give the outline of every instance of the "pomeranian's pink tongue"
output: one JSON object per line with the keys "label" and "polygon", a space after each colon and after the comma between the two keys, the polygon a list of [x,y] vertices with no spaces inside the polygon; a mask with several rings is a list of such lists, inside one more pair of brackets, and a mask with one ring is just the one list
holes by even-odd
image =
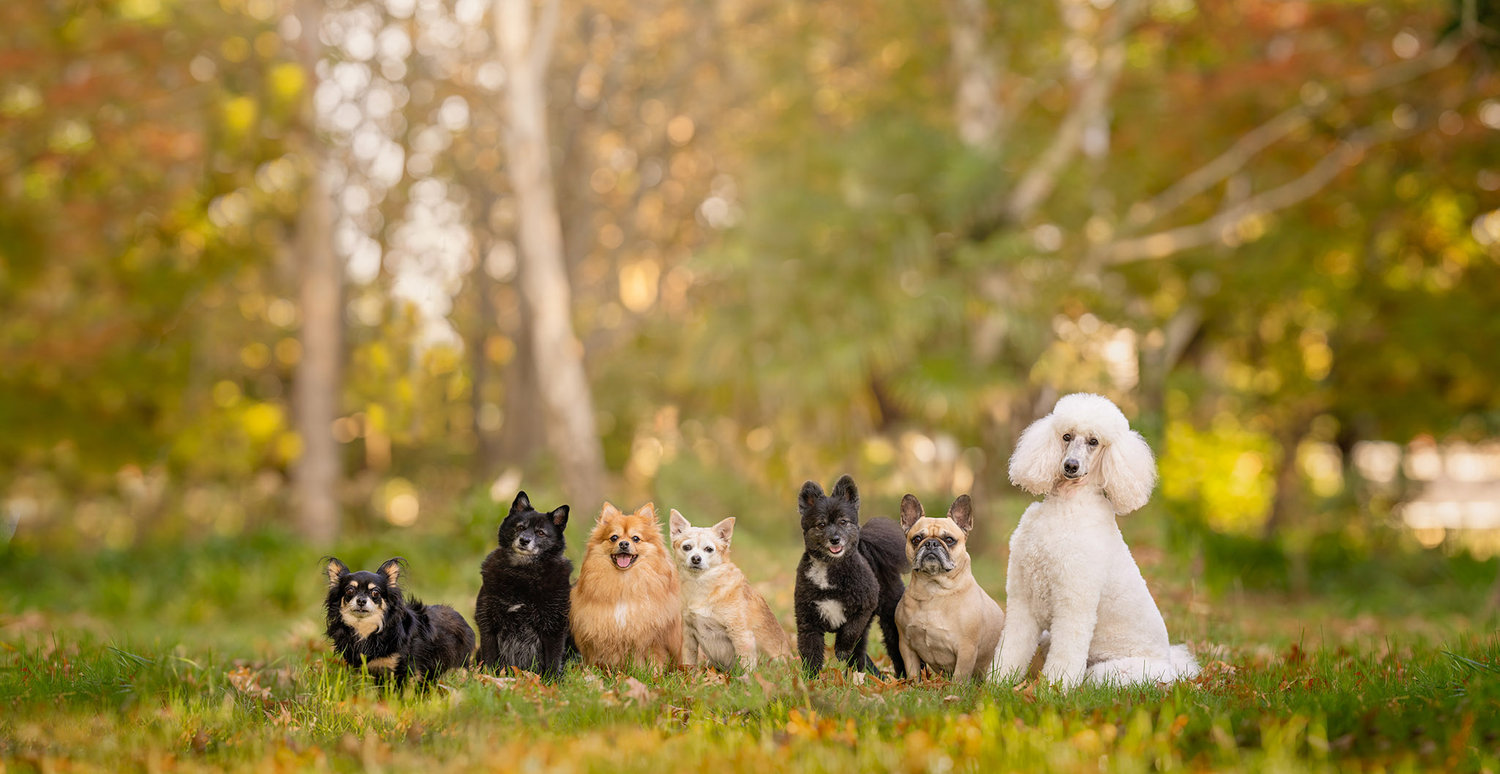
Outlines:
{"label": "pomeranian's pink tongue", "polygon": [[624,569],[630,566],[632,559],[631,555],[627,554],[616,554],[614,557],[615,562],[619,568]]}

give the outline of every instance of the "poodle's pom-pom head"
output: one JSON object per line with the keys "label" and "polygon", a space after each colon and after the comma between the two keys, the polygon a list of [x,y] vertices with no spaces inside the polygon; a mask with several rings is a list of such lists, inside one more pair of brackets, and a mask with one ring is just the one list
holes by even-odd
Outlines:
{"label": "poodle's pom-pom head", "polygon": [[1127,430],[1123,436],[1113,438],[1104,449],[1100,466],[1102,488],[1114,506],[1116,515],[1123,515],[1139,509],[1148,502],[1156,481],[1156,470],[1153,453],[1143,437],[1138,432]]}
{"label": "poodle's pom-pom head", "polygon": [[1009,476],[1012,483],[1034,495],[1044,495],[1051,491],[1058,473],[1057,436],[1053,423],[1054,415],[1050,414],[1031,424],[1023,433],[1010,459]]}
{"label": "poodle's pom-pom head", "polygon": [[1060,398],[1053,409],[1052,416],[1072,430],[1094,434],[1106,443],[1126,436],[1130,431],[1128,420],[1120,409],[1109,399],[1103,396],[1089,393],[1073,393]]}

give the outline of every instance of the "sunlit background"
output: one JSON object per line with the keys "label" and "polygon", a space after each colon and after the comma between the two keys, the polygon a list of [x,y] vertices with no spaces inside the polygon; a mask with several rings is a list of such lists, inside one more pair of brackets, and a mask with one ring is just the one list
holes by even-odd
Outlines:
{"label": "sunlit background", "polygon": [[462,538],[466,574],[519,487],[540,505],[572,504],[580,531],[605,498],[630,508],[650,498],[703,524],[736,514],[750,543],[795,545],[794,494],[803,480],[855,474],[869,515],[891,515],[907,490],[936,501],[973,491],[991,580],[1001,577],[1004,539],[1025,502],[1005,474],[1015,437],[1064,393],[1086,389],[1112,396],[1158,451],[1162,484],[1128,534],[1182,558],[1183,572],[1306,592],[1324,568],[1400,555],[1436,568],[1500,552],[1500,11],[1494,3],[1117,0],[891,2],[396,0],[41,0],[0,6],[0,556],[111,551],[281,533],[304,536],[312,559],[355,538],[399,551],[414,536]]}

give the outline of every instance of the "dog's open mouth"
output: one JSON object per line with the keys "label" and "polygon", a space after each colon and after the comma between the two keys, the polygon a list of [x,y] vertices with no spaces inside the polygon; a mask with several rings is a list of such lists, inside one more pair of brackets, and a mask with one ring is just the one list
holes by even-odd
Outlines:
{"label": "dog's open mouth", "polygon": [[617,568],[623,570],[630,569],[639,557],[639,554],[629,553],[616,553],[611,555],[614,563]]}
{"label": "dog's open mouth", "polygon": [[830,554],[837,555],[841,554],[844,550],[845,546],[841,544],[837,545],[830,544],[827,549]]}

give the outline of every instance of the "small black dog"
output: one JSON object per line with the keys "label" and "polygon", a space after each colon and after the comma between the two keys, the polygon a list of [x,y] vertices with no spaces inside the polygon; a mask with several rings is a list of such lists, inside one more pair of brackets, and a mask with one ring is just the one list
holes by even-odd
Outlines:
{"label": "small black dog", "polygon": [[410,675],[416,675],[424,686],[451,668],[463,666],[474,649],[474,631],[456,610],[446,605],[425,605],[417,600],[405,601],[399,582],[404,565],[402,558],[389,559],[374,572],[352,572],[339,559],[328,556],[325,560],[328,583],[326,633],[338,654],[351,666],[364,668],[379,679],[392,678],[399,689]]}
{"label": "small black dog", "polygon": [[564,556],[565,542],[564,532],[570,508],[565,504],[549,513],[535,512],[525,491],[519,492],[498,531],[498,547],[487,556],[481,567],[482,586],[476,599],[475,618],[479,633],[478,664],[490,669],[514,666],[539,673],[547,679],[561,677],[569,628],[571,562]]}
{"label": "small black dog", "polygon": [[859,523],[859,496],[853,479],[846,474],[837,481],[829,497],[815,481],[805,482],[798,499],[805,550],[798,567],[794,596],[799,650],[807,676],[815,676],[824,664],[824,633],[835,633],[835,655],[857,670],[881,674],[866,650],[871,617],[878,617],[886,648],[899,678],[907,674],[899,649],[895,610],[904,592],[903,575],[909,570],[904,535],[899,525],[890,519],[874,518],[861,527]]}

